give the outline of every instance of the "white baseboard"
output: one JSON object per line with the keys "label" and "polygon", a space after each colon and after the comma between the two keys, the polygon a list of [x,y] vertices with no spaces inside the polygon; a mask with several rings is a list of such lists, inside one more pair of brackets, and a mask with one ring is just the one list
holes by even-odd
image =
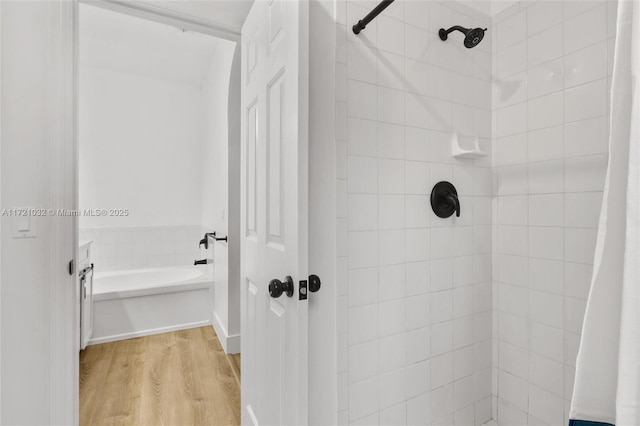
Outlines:
{"label": "white baseboard", "polygon": [[226,354],[233,354],[240,353],[241,347],[241,340],[239,334],[229,335],[226,329],[222,325],[220,321],[215,312],[213,312],[212,317],[212,324],[220,342]]}
{"label": "white baseboard", "polygon": [[181,324],[165,327],[145,330],[108,336],[95,339],[91,339],[88,343],[88,345],[92,345],[122,340],[151,335],[199,327],[205,326],[210,324],[209,320],[191,323]]}

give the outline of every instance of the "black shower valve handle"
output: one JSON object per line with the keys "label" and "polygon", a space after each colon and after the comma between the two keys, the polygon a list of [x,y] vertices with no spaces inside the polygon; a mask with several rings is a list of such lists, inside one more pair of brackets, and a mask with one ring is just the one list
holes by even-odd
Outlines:
{"label": "black shower valve handle", "polygon": [[460,202],[457,191],[454,185],[446,181],[440,181],[433,186],[430,199],[433,211],[439,218],[447,218],[451,216],[455,213],[456,217],[460,217],[461,209]]}
{"label": "black shower valve handle", "polygon": [[456,217],[460,217],[460,203],[458,198],[456,194],[451,193],[446,196],[446,198],[451,204],[455,206],[455,209]]}

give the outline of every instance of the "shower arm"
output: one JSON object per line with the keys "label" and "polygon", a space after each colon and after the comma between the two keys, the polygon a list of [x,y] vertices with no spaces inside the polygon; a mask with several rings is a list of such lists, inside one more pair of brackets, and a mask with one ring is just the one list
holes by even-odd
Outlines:
{"label": "shower arm", "polygon": [[361,30],[365,29],[367,24],[368,24],[393,2],[395,0],[383,0],[368,14],[364,18],[354,25],[353,25],[352,29],[355,34],[359,34]]}
{"label": "shower arm", "polygon": [[456,25],[446,30],[447,35],[455,30],[465,33],[468,31],[468,28]]}
{"label": "shower arm", "polygon": [[458,31],[466,35],[469,29],[458,25],[454,26],[453,26],[446,30],[442,29],[440,31],[440,37],[446,39],[447,35],[454,31]]}

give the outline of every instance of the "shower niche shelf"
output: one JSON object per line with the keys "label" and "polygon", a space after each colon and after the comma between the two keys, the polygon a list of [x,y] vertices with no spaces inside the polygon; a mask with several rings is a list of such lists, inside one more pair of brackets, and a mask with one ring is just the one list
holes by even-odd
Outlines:
{"label": "shower niche shelf", "polygon": [[[452,156],[455,158],[472,159],[484,157],[488,154],[480,148],[479,143],[479,137],[462,136],[457,133],[453,133],[451,141],[452,147]],[[463,148],[460,143],[460,139],[466,139],[470,140],[472,144],[472,148]]]}

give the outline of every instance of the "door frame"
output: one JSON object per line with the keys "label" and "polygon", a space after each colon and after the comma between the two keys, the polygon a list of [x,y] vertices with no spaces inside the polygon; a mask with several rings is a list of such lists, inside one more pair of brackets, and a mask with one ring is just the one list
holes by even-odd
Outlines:
{"label": "door frame", "polygon": [[[240,31],[229,26],[144,1],[136,0],[57,0],[55,6],[52,39],[53,48],[50,58],[51,93],[46,102],[46,106],[51,133],[51,190],[53,206],[69,206],[77,211],[79,205],[78,156],[78,95],[79,75],[78,60],[79,25],[78,4],[82,3],[193,31],[236,42],[240,49]],[[52,255],[48,267],[51,280],[51,305],[58,308],[50,310],[49,329],[51,348],[49,357],[50,365],[50,424],[68,424],[77,425],[79,421],[79,321],[77,305],[78,289],[77,271],[74,271],[75,286],[69,286],[70,277],[66,267],[70,259],[67,253],[73,253],[73,261],[77,266],[78,252],[78,216],[72,216],[67,219],[72,223],[73,235],[69,239],[68,232],[69,222],[58,219],[52,220],[53,237],[48,241]]]}
{"label": "door frame", "polygon": [[[310,336],[309,343],[310,365],[315,366],[309,370],[309,424],[337,424],[337,383],[335,324],[337,309],[336,301],[338,280],[335,262],[336,250],[335,215],[336,186],[335,179],[336,154],[335,145],[336,100],[335,89],[336,24],[343,27],[340,0],[309,0],[310,8],[309,151],[315,160],[309,164],[309,199],[310,205],[309,236],[313,243],[309,250],[309,264],[310,272],[320,275],[323,281],[322,291],[316,294],[309,307]],[[52,36],[56,47],[52,55],[51,81],[54,89],[46,104],[52,130],[51,159],[53,175],[51,179],[55,203],[62,205],[70,200],[76,209],[78,205],[78,116],[76,107],[78,100],[78,4],[82,2],[158,22],[176,26],[236,42],[240,50],[240,32],[223,24],[140,0],[57,0]],[[54,238],[49,242],[53,255],[48,267],[52,279],[51,283],[52,309],[49,323],[51,348],[49,385],[51,390],[50,411],[50,424],[79,424],[79,391],[78,330],[69,334],[69,329],[77,330],[75,291],[69,289],[69,276],[60,268],[70,260],[63,253],[73,252],[77,261],[77,231],[70,242],[61,239],[66,229],[58,220],[51,222],[55,228]],[[77,217],[72,217],[74,229],[77,229]]]}

